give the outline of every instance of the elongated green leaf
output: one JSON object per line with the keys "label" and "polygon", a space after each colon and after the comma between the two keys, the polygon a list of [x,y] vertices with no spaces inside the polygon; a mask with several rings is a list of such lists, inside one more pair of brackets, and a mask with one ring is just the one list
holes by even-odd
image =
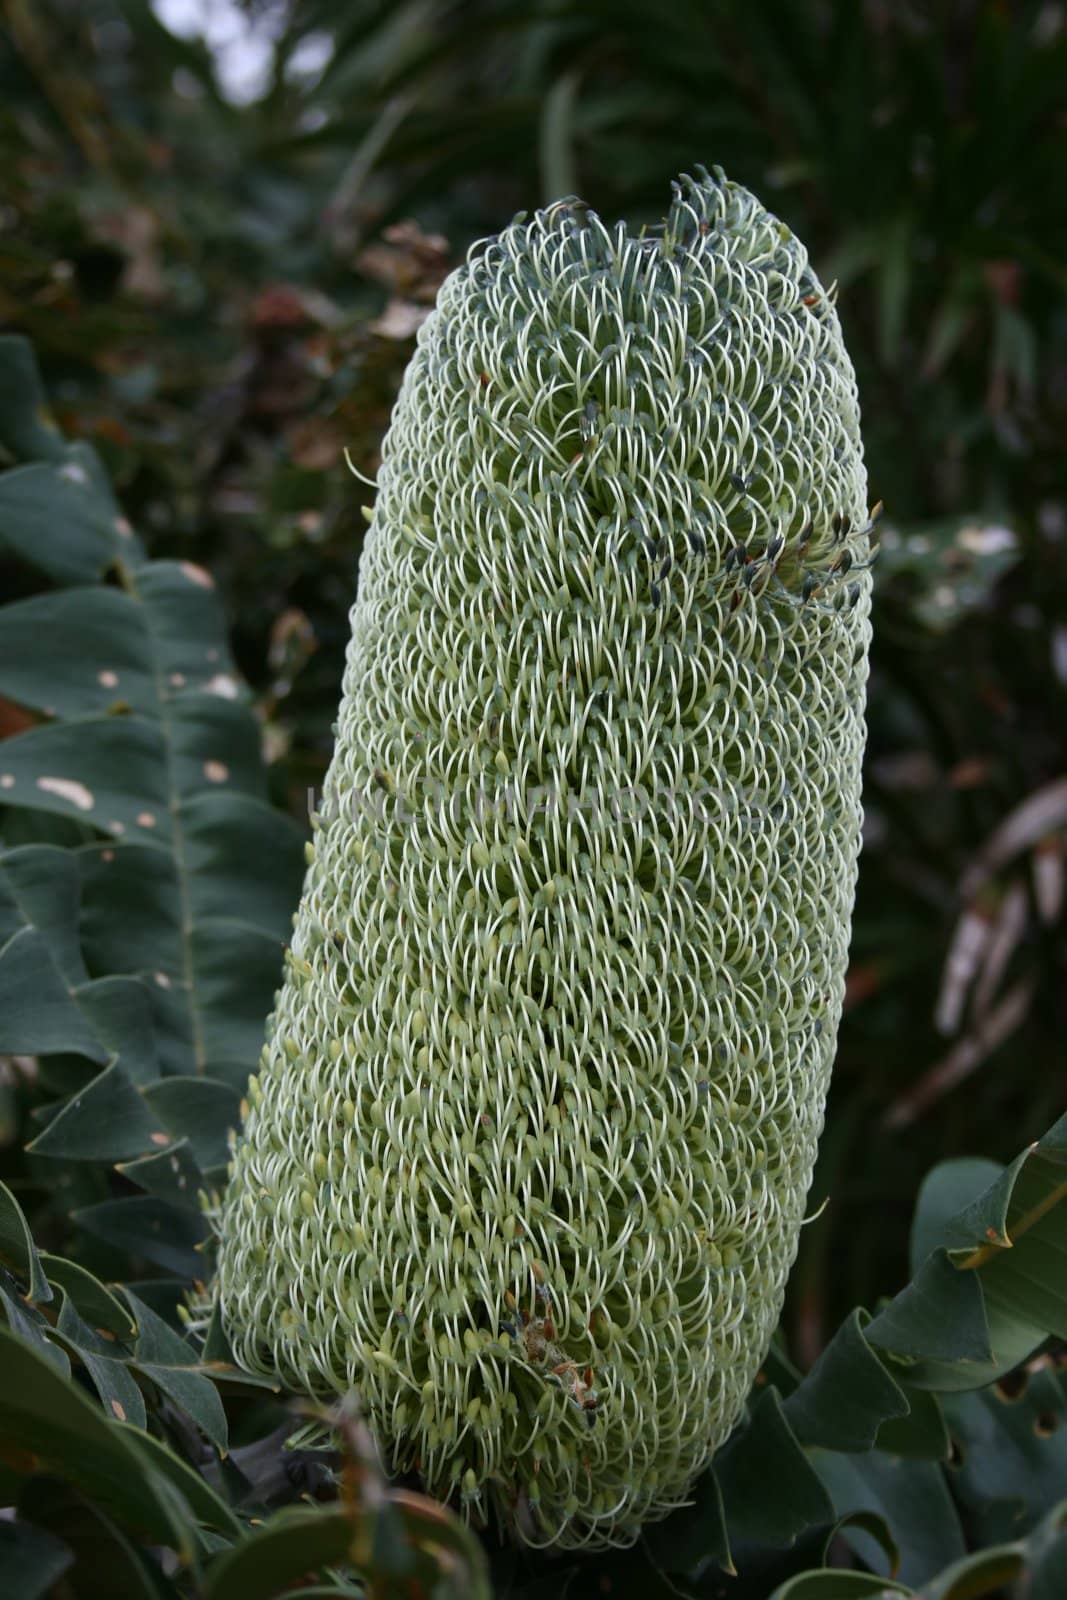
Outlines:
{"label": "elongated green leaf", "polygon": [[976,1277],[957,1271],[942,1248],[930,1256],[908,1286],[876,1316],[865,1331],[868,1341],[908,1360],[907,1376],[909,1383],[920,1384],[929,1373],[931,1387],[970,1387],[982,1383],[993,1359],[984,1300]]}
{"label": "elongated green leaf", "polygon": [[62,457],[65,448],[59,431],[48,409],[46,397],[31,349],[24,339],[10,334],[0,335],[0,447],[17,461],[52,460]]}
{"label": "elongated green leaf", "polygon": [[769,1600],[892,1600],[893,1595],[914,1596],[914,1590],[871,1574],[823,1568],[802,1573],[778,1586]]}
{"label": "elongated green leaf", "polygon": [[19,1513],[37,1528],[47,1529],[60,1537],[75,1559],[67,1579],[70,1594],[89,1600],[160,1600],[160,1590],[151,1573],[158,1568],[150,1556],[141,1556],[130,1539],[126,1537],[113,1520],[69,1486],[52,1477],[40,1477],[27,1484],[20,1498]]}
{"label": "elongated green leaf", "polygon": [[5,1330],[0,1328],[0,1353],[6,1382],[0,1390],[0,1444],[26,1453],[35,1470],[46,1470],[71,1483],[109,1509],[127,1526],[134,1526],[190,1559],[195,1543],[193,1525],[161,1487],[155,1460],[145,1459],[140,1442],[149,1437],[142,1434],[136,1444],[133,1431],[108,1422],[94,1403],[75,1386],[54,1371],[46,1360]]}
{"label": "elongated green leaf", "polygon": [[1067,1254],[1062,1247],[1063,1218],[1067,1199],[1067,1120],[1064,1116],[1047,1134],[986,1183],[972,1199],[960,1205],[963,1178],[989,1178],[991,1168],[953,1165],[947,1173],[938,1168],[921,1191],[915,1230],[918,1249],[934,1246],[909,1286],[878,1315],[865,1332],[870,1342],[909,1361],[906,1377],[910,1385],[945,1390],[976,1388],[1015,1368],[1050,1335],[1067,1335]]}
{"label": "elongated green leaf", "polygon": [[37,1303],[48,1303],[52,1298],[52,1292],[33,1239],[28,1223],[20,1206],[5,1184],[0,1183],[0,1260],[6,1261],[26,1284],[31,1299]]}
{"label": "elongated green leaf", "polygon": [[172,822],[165,779],[166,750],[158,723],[139,716],[84,717],[75,722],[46,724],[5,740],[0,748],[0,775],[7,804],[43,810],[89,822],[104,833],[170,841]]}
{"label": "elongated green leaf", "polygon": [[338,1506],[284,1510],[218,1560],[211,1568],[203,1600],[272,1600],[300,1579],[320,1573],[327,1567],[348,1561],[355,1531],[348,1514]]}
{"label": "elongated green leaf", "polygon": [[117,1162],[117,1169],[151,1195],[183,1205],[191,1205],[204,1183],[203,1176],[193,1156],[187,1140],[178,1140],[154,1154],[127,1163]]}
{"label": "elongated green leaf", "polygon": [[[151,712],[159,699],[144,609],[129,595],[115,588],[78,587],[39,595],[5,607],[0,632],[0,694],[20,704],[64,719],[105,715],[116,706],[139,712]],[[48,636],[63,641],[63,647],[44,654],[39,649],[40,639]]]}
{"label": "elongated green leaf", "polygon": [[1040,1518],[1055,1507],[1067,1482],[1067,1376],[1048,1365],[1020,1376],[1021,1392],[1014,1383],[1010,1400],[999,1386],[947,1397],[944,1407],[956,1446],[956,1463],[952,1471],[953,1491],[982,1527],[988,1541],[1013,1539],[1030,1530]]}

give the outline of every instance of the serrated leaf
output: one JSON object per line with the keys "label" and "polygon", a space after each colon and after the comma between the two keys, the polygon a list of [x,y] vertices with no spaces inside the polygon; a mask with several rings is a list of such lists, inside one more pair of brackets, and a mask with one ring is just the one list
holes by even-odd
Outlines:
{"label": "serrated leaf", "polygon": [[80,894],[80,878],[76,859],[71,852],[45,845],[29,845],[0,853],[0,946],[23,926],[34,926],[45,940],[51,958],[65,983],[73,989],[87,982],[88,976],[78,938],[78,910]]}
{"label": "serrated leaf", "polygon": [[197,1210],[176,1205],[153,1196],[135,1196],[124,1200],[108,1201],[74,1211],[71,1216],[79,1226],[133,1257],[143,1257],[185,1280],[203,1275],[204,1259],[196,1248],[207,1236],[207,1225]]}
{"label": "serrated leaf", "polygon": [[127,1163],[117,1162],[117,1170],[150,1194],[163,1199],[191,1205],[204,1183],[202,1172],[194,1159],[187,1140],[177,1140],[155,1153]]}
{"label": "serrated leaf", "polygon": [[944,1461],[948,1458],[951,1446],[946,1423],[939,1400],[933,1392],[903,1384],[910,1408],[907,1416],[887,1419],[880,1428],[875,1446],[887,1454],[906,1458]]}
{"label": "serrated leaf", "polygon": [[979,1283],[974,1276],[957,1271],[942,1248],[929,1257],[909,1284],[874,1318],[865,1331],[868,1341],[909,1362],[904,1375],[910,1384],[923,1384],[928,1363],[936,1363],[936,1380],[931,1379],[929,1387],[968,1386],[974,1381],[980,1383],[985,1367],[992,1359],[985,1308]]}
{"label": "serrated leaf", "polygon": [[69,1376],[70,1364],[66,1352],[49,1337],[49,1325],[39,1311],[20,1297],[12,1285],[0,1282],[0,1308],[6,1319],[10,1332],[25,1344],[35,1349],[50,1366],[65,1376]]}
{"label": "serrated leaf", "polygon": [[998,1385],[977,1392],[947,1396],[945,1407],[959,1459],[952,1472],[954,1492],[986,1531],[989,1541],[1012,1539],[1027,1531],[1057,1504],[1067,1480],[1067,1378],[1052,1367],[1043,1367],[1020,1375],[1021,1393],[1012,1385],[1013,1398],[1008,1399]]}
{"label": "serrated leaf", "polygon": [[75,1160],[98,1160],[111,1161],[143,1154],[168,1136],[160,1122],[153,1116],[143,1095],[135,1088],[121,1064],[115,1061],[67,1102],[28,1148],[35,1154]]}
{"label": "serrated leaf", "polygon": [[240,1094],[234,1087],[207,1077],[175,1077],[167,1077],[146,1090],[145,1097],[152,1111],[175,1139],[187,1141],[201,1171],[207,1173],[225,1166],[229,1156],[227,1134],[240,1126]]}
{"label": "serrated leaf", "polygon": [[[179,879],[173,855],[152,844],[136,841],[88,845],[75,852],[82,882],[81,939],[86,961],[94,972],[146,974],[165,993],[182,980],[184,959],[181,929]],[[187,1059],[189,1044],[185,1040],[177,1059]],[[188,1003],[187,994],[182,997],[183,1009]]]}
{"label": "serrated leaf", "polygon": [[748,1542],[777,1549],[791,1546],[799,1535],[814,1526],[827,1526],[835,1520],[834,1505],[792,1431],[776,1389],[766,1388],[754,1403],[749,1424],[735,1434],[716,1458],[716,1469],[731,1543]]}
{"label": "serrated leaf", "polygon": [[53,960],[46,939],[35,927],[26,926],[12,936],[0,950],[0,1054],[33,1054],[75,1053],[102,1065],[108,1058],[108,1050],[96,1037]]}
{"label": "serrated leaf", "polygon": [[832,1498],[835,1516],[850,1523],[843,1532],[847,1541],[868,1564],[876,1568],[885,1562],[883,1541],[873,1539],[861,1526],[850,1522],[856,1513],[865,1512],[880,1517],[889,1530],[899,1551],[899,1577],[904,1583],[920,1584],[933,1572],[962,1556],[966,1548],[959,1519],[940,1468],[930,1462],[895,1459],[876,1451],[851,1454],[814,1449],[811,1453],[811,1464]]}
{"label": "serrated leaf", "polygon": [[224,1451],[227,1446],[227,1421],[220,1397],[212,1381],[197,1370],[200,1364],[197,1353],[141,1300],[127,1288],[123,1294],[136,1318],[137,1330],[133,1365],[168,1395],[197,1425],[211,1442]]}
{"label": "serrated leaf", "polygon": [[[0,797],[21,838],[105,836],[69,849],[0,857],[0,1030],[0,1049],[20,1054],[84,1055],[109,1069],[60,1108],[38,1108],[44,1127],[34,1149],[65,1159],[116,1160],[160,1191],[145,1203],[157,1207],[226,1162],[226,1132],[237,1122],[237,1101],[258,1054],[303,873],[300,829],[269,807],[259,725],[232,664],[218,593],[209,574],[189,561],[150,561],[123,518],[93,451],[64,445],[34,426],[20,436],[50,458],[0,472],[0,544],[54,586],[0,608],[0,695],[52,718],[2,741]],[[169,1238],[139,1202],[111,1201],[83,1216],[84,1227],[187,1276],[201,1265],[191,1246],[203,1233],[176,1209]],[[12,372],[30,395],[40,390],[27,346],[0,343],[0,404]],[[177,1167],[151,1159],[165,1133],[179,1150]],[[161,1084],[158,1116],[141,1092]],[[172,1081],[197,1077],[205,1081],[200,1090]],[[76,826],[58,833],[50,816]]]}
{"label": "serrated leaf", "polygon": [[171,822],[165,778],[167,752],[158,724],[141,715],[85,717],[73,722],[48,723],[6,739],[0,748],[0,778],[5,784],[5,804],[53,812],[91,824],[103,833],[170,842]]}
{"label": "serrated leaf", "polygon": [[84,984],[74,992],[77,1003],[96,1035],[118,1059],[123,1072],[137,1088],[156,1081],[164,1068],[158,1046],[157,1016],[159,1007],[156,985],[149,980],[138,977],[113,975]]}
{"label": "serrated leaf", "polygon": [[[118,705],[133,711],[153,710],[158,694],[143,607],[119,589],[93,586],[46,592],[6,606],[0,619],[0,693],[18,704],[64,719],[105,715]],[[62,642],[62,647],[43,654],[38,647],[43,636]]]}
{"label": "serrated leaf", "polygon": [[813,1368],[784,1403],[784,1413],[801,1442],[849,1452],[868,1450],[873,1446],[881,1426],[889,1419],[908,1416],[909,1404],[905,1394],[866,1341],[863,1325],[871,1319],[858,1309],[843,1322]]}
{"label": "serrated leaf", "polygon": [[64,1290],[71,1304],[99,1336],[106,1338],[109,1333],[115,1340],[128,1341],[134,1333],[133,1317],[112,1292],[80,1264],[64,1258],[42,1253],[40,1257],[41,1266],[52,1286]]}
{"label": "serrated leaf", "polygon": [[976,1241],[974,1227],[957,1227],[955,1219],[973,1208],[974,1196],[986,1193],[1003,1179],[1004,1169],[1001,1164],[984,1159],[960,1158],[939,1163],[923,1180],[916,1201],[910,1234],[909,1253],[912,1273],[917,1273],[925,1259],[938,1248],[949,1250],[962,1244],[971,1245]]}
{"label": "serrated leaf", "polygon": [[917,1238],[957,1242],[954,1249],[935,1248],[906,1289],[889,1304],[866,1330],[870,1342],[910,1361],[906,1374],[909,1385],[945,1390],[976,1388],[1015,1368],[1049,1336],[1067,1334],[1067,1253],[1062,1250],[1062,1219],[1067,1198],[1067,1120],[1065,1116],[1047,1134],[995,1175],[979,1194],[948,1215],[945,1196],[960,1200],[959,1167],[954,1163],[947,1174],[934,1173],[919,1197],[924,1219],[917,1227]]}
{"label": "serrated leaf", "polygon": [[122,1361],[97,1354],[82,1344],[76,1348],[76,1356],[88,1373],[96,1390],[105,1413],[116,1421],[144,1429],[147,1425],[147,1415],[143,1395]]}

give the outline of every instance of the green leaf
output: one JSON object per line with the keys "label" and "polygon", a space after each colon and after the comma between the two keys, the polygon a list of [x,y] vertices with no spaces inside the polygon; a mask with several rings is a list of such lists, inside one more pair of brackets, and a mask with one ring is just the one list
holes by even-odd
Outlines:
{"label": "green leaf", "polygon": [[44,810],[92,824],[102,832],[169,842],[172,823],[165,780],[167,752],[158,724],[142,716],[83,717],[77,721],[45,724],[4,740],[0,753],[6,804]]}
{"label": "green leaf", "polygon": [[731,1543],[747,1542],[777,1548],[789,1547],[801,1533],[814,1526],[827,1526],[835,1520],[834,1505],[792,1431],[775,1388],[764,1389],[753,1406],[749,1425],[736,1433],[716,1458],[716,1469]]}
{"label": "green leaf", "polygon": [[848,1524],[843,1530],[845,1539],[872,1568],[885,1563],[885,1540],[874,1538],[854,1519],[859,1512],[874,1515],[883,1521],[899,1551],[899,1578],[906,1583],[920,1584],[931,1572],[964,1555],[965,1547],[960,1521],[940,1468],[930,1462],[901,1460],[875,1451],[851,1454],[814,1449],[810,1463],[831,1496],[836,1517]]}
{"label": "green leaf", "polygon": [[[85,1600],[160,1600],[160,1592],[144,1560],[118,1527],[100,1509],[89,1504],[80,1494],[54,1477],[39,1477],[28,1482],[19,1500],[19,1515],[39,1527],[60,1536],[75,1560],[66,1580],[70,1594]],[[158,1571],[155,1562],[148,1558],[152,1570]]]}
{"label": "green leaf", "polygon": [[[147,1415],[143,1395],[122,1360],[102,1355],[88,1344],[83,1335],[67,1338],[65,1343],[85,1368],[96,1390],[105,1413],[119,1422],[128,1423],[143,1430],[147,1425]],[[77,1320],[68,1317],[67,1326],[77,1328]]]}
{"label": "green leaf", "polygon": [[204,1592],[204,1600],[272,1600],[301,1578],[322,1573],[323,1568],[349,1561],[354,1531],[347,1511],[337,1506],[294,1508],[276,1513],[264,1527],[258,1529],[212,1565]]}
{"label": "green leaf", "polygon": [[30,845],[0,853],[0,945],[23,926],[34,926],[44,938],[50,955],[65,983],[72,989],[87,983],[89,978],[78,939],[78,909],[80,894],[80,879],[76,857],[71,852],[51,846]]}
{"label": "green leaf", "polygon": [[8,1332],[0,1328],[0,1355],[6,1380],[0,1395],[0,1444],[27,1453],[33,1471],[46,1470],[77,1487],[110,1510],[127,1526],[135,1526],[158,1542],[175,1550],[186,1560],[191,1559],[195,1538],[192,1524],[161,1485],[154,1451],[143,1453],[143,1441],[150,1437],[107,1421],[94,1404],[76,1386],[56,1373],[46,1360]]}
{"label": "green leaf", "polygon": [[110,1291],[79,1263],[63,1258],[42,1253],[40,1258],[42,1269],[47,1275],[50,1284],[65,1291],[70,1303],[98,1335],[126,1342],[133,1336],[135,1329],[131,1314]]}
{"label": "green leaf", "polygon": [[153,1382],[189,1415],[210,1441],[223,1451],[227,1448],[227,1422],[220,1397],[212,1381],[198,1370],[200,1364],[197,1352],[127,1288],[123,1293],[135,1316],[138,1329],[133,1362],[135,1369]]}
{"label": "green leaf", "polygon": [[909,1362],[906,1375],[909,1385],[944,1390],[978,1388],[1018,1366],[1050,1335],[1067,1335],[1067,1255],[1062,1248],[1062,1219],[1067,1198],[1067,1120],[1065,1116],[1048,1133],[992,1178],[975,1197],[951,1210],[961,1199],[963,1177],[989,1179],[991,1168],[952,1164],[947,1173],[935,1170],[921,1192],[915,1231],[919,1249],[927,1242],[943,1241],[925,1261],[908,1287],[879,1314],[865,1332],[869,1341]]}
{"label": "green leaf", "polygon": [[904,1389],[910,1408],[908,1416],[886,1419],[879,1431],[876,1442],[877,1448],[888,1454],[912,1458],[944,1461],[949,1457],[951,1447],[946,1423],[939,1400],[932,1391],[912,1387],[905,1384]]}
{"label": "green leaf", "polygon": [[[116,705],[138,712],[155,710],[158,694],[144,608],[122,590],[93,586],[50,591],[4,607],[0,619],[0,693],[19,704],[64,719],[106,715]],[[37,645],[43,636],[62,642],[62,648],[42,654]]]}
{"label": "green leaf", "polygon": [[30,1524],[3,1520],[0,1524],[0,1592],[18,1600],[44,1600],[74,1561],[73,1553],[62,1540]]}
{"label": "green leaf", "polygon": [[73,1220],[82,1228],[133,1257],[142,1257],[185,1279],[203,1276],[204,1262],[196,1247],[207,1237],[207,1226],[199,1212],[153,1196],[136,1196],[128,1199],[104,1202],[72,1212]]}
{"label": "green leaf", "polygon": [[[1005,1170],[1001,1164],[984,1159],[963,1158],[939,1163],[924,1179],[917,1198],[910,1236],[910,1256],[912,1273],[917,1272],[927,1257],[940,1247],[946,1249],[974,1243],[976,1235],[980,1238],[983,1224],[975,1214],[975,1197],[1002,1186]],[[1005,1204],[999,1201],[995,1208],[996,1226],[1002,1230],[1005,1222]],[[972,1218],[970,1225],[958,1225],[956,1218]]]}
{"label": "green leaf", "polygon": [[101,577],[121,554],[132,553],[133,537],[110,501],[99,493],[96,460],[86,449],[68,448],[62,461],[39,462],[17,467],[0,475],[0,553],[6,550],[57,583],[77,583]]}
{"label": "green leaf", "polygon": [[29,925],[13,935],[0,950],[0,1053],[39,1055],[70,1052],[102,1064],[109,1054],[95,1035],[52,958],[45,936]]}
{"label": "green leaf", "polygon": [[845,1320],[808,1375],[784,1403],[784,1413],[799,1439],[806,1444],[815,1444],[839,1451],[861,1451],[871,1449],[885,1420],[908,1416],[909,1404],[905,1394],[868,1344],[863,1327],[871,1319],[858,1309]]}
{"label": "green leaf", "polygon": [[153,1154],[127,1163],[117,1162],[117,1170],[150,1194],[179,1204],[190,1205],[204,1185],[203,1175],[193,1157],[187,1140],[179,1140]]}
{"label": "green leaf", "polygon": [[774,1590],[769,1600],[890,1600],[893,1595],[914,1596],[915,1591],[902,1585],[871,1574],[823,1568],[802,1573],[780,1585]]}
{"label": "green leaf", "polygon": [[0,1257],[10,1265],[27,1286],[30,1299],[37,1303],[44,1304],[52,1300],[52,1290],[45,1275],[28,1223],[22,1210],[6,1185],[0,1182]]}
{"label": "green leaf", "polygon": [[65,447],[60,433],[49,411],[35,358],[30,344],[19,335],[0,335],[0,446],[18,461],[54,460],[62,457]]}
{"label": "green leaf", "polygon": [[644,1530],[643,1542],[650,1558],[661,1571],[698,1579],[713,1565],[732,1573],[733,1568],[721,1490],[714,1469],[708,1468],[699,1477],[690,1494],[688,1503],[662,1522],[651,1525]]}
{"label": "green leaf", "polygon": [[119,1062],[110,1065],[85,1088],[69,1100],[28,1148],[36,1154],[68,1159],[109,1161],[141,1155],[168,1137],[151,1112],[144,1097],[134,1086]]}
{"label": "green leaf", "polygon": [[1006,1585],[1012,1583],[1025,1569],[1025,1558],[1020,1547],[1005,1546],[985,1550],[964,1558],[923,1587],[923,1600],[978,1600],[982,1597],[998,1600]]}
{"label": "green leaf", "polygon": [[68,1377],[70,1373],[70,1363],[66,1353],[50,1336],[50,1326],[41,1313],[17,1294],[9,1280],[6,1284],[0,1280],[0,1309],[5,1315],[11,1333],[39,1353],[42,1359],[59,1372]]}
{"label": "green leaf", "polygon": [[1067,1377],[1050,1366],[1022,1372],[1010,1388],[1010,1399],[999,1385],[946,1398],[946,1413],[957,1448],[957,1461],[952,1471],[953,1489],[972,1517],[979,1521],[989,1541],[1013,1539],[1029,1529],[1057,1504],[1067,1480]]}
{"label": "green leaf", "polygon": [[205,1077],[167,1077],[148,1089],[145,1097],[153,1112],[176,1140],[187,1142],[201,1171],[208,1173],[224,1168],[229,1158],[228,1133],[240,1127],[240,1093],[228,1084]]}
{"label": "green leaf", "polygon": [[942,1248],[929,1257],[909,1284],[872,1321],[865,1330],[868,1341],[908,1361],[906,1376],[909,1383],[937,1388],[973,1386],[985,1381],[985,1373],[993,1359],[982,1291],[976,1276],[957,1271]]}

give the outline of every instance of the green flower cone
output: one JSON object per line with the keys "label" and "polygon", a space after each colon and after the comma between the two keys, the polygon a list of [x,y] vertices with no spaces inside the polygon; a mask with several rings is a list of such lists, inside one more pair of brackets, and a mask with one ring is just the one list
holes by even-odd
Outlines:
{"label": "green flower cone", "polygon": [[705,175],[680,180],[663,230],[635,237],[570,201],[516,222],[452,273],[419,337],[383,448],[378,497],[364,549],[336,739],[292,947],[223,1205],[216,1293],[238,1361],[319,1396],[355,1388],[388,1461],[480,1517],[493,1504],[519,1540],[566,1546],[623,1543],[678,1504],[737,1421],[776,1324],[805,1209],[840,1014],[861,823],[860,776],[869,630],[868,517],[854,378],[834,309],[795,237],[742,187]]}

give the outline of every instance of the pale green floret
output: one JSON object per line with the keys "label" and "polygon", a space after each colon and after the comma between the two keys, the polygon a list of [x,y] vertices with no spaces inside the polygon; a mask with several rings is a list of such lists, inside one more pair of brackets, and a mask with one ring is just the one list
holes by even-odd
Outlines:
{"label": "pale green floret", "polygon": [[479,1518],[494,1502],[519,1539],[563,1545],[623,1543],[679,1502],[737,1420],[776,1323],[804,1212],[841,1005],[860,826],[860,768],[869,628],[868,521],[854,379],[833,306],[792,234],[741,187],[708,176],[680,182],[663,232],[637,238],[566,201],[484,243],[444,284],[405,377],[384,448],[377,501],[363,556],[335,748],[287,970],[224,1206],[217,1286],[226,1327],[240,1362],[320,1395],[355,1387],[389,1459]]}

